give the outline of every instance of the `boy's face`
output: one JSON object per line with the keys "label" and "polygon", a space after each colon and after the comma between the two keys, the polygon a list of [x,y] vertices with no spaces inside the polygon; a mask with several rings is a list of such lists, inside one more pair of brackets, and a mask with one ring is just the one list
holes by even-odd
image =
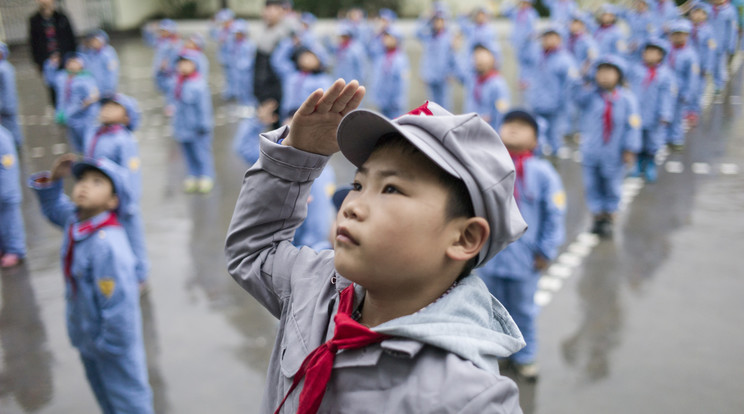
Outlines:
{"label": "boy's face", "polygon": [[648,65],[654,66],[658,64],[662,61],[664,56],[663,52],[659,49],[655,47],[647,47],[643,53],[643,61]]}
{"label": "boy's face", "polygon": [[610,13],[602,13],[600,16],[600,23],[604,25],[609,25],[614,23],[616,18],[614,14]]}
{"label": "boy's face", "polygon": [[480,25],[483,24],[487,23],[488,19],[488,15],[482,11],[478,11],[480,12],[476,13],[474,19],[475,23]]}
{"label": "boy's face", "polygon": [[519,120],[513,120],[502,124],[499,133],[508,150],[513,152],[530,151],[534,150],[537,144],[537,138],[534,129],[526,122]]}
{"label": "boy's face", "polygon": [[186,59],[180,59],[177,63],[177,69],[179,74],[185,76],[190,75],[196,71],[196,65],[193,61]]}
{"label": "boy's face", "polygon": [[684,45],[687,42],[689,35],[688,33],[678,32],[673,32],[675,33],[671,33],[670,38],[671,43],[676,46]]}
{"label": "boy's face", "polygon": [[707,16],[706,12],[701,9],[696,9],[692,11],[691,10],[690,17],[693,23],[698,24],[703,22],[707,20]]}
{"label": "boy's face", "polygon": [[80,210],[81,214],[87,218],[94,216],[104,211],[115,209],[118,205],[119,199],[113,191],[113,185],[110,179],[100,171],[93,169],[89,169],[82,174],[75,184],[72,191],[72,201]]}
{"label": "boy's face", "polygon": [[714,0],[711,2],[715,5],[720,5],[724,4],[727,0]]}
{"label": "boy's face", "polygon": [[236,32],[235,35],[235,39],[239,41],[241,41],[245,39],[246,37],[244,33],[240,32]]}
{"label": "boy's face", "polygon": [[285,11],[283,7],[277,4],[271,4],[264,7],[262,14],[262,18],[267,25],[272,26],[280,22],[284,15]]}
{"label": "boy's face", "polygon": [[383,37],[383,43],[386,49],[391,50],[397,48],[397,43],[398,45],[397,39],[393,36],[389,34],[385,34]]}
{"label": "boy's face", "polygon": [[339,273],[370,290],[376,290],[403,296],[419,292],[421,287],[432,282],[433,277],[441,275],[447,263],[446,248],[458,238],[457,223],[459,219],[447,220],[445,214],[449,193],[438,177],[438,168],[422,154],[411,156],[394,146],[377,149],[358,171],[354,179],[353,188],[344,201],[337,216],[337,236],[335,240],[335,266]]}
{"label": "boy's face", "polygon": [[579,34],[584,33],[585,28],[583,22],[582,22],[578,20],[574,20],[570,23],[570,27],[569,29],[572,34]]}
{"label": "boy's face", "polygon": [[432,27],[435,31],[439,31],[443,30],[445,26],[445,22],[444,19],[440,18],[434,18],[432,22]]}
{"label": "boy's face", "polygon": [[615,88],[618,85],[620,76],[618,72],[614,67],[607,65],[600,65],[596,72],[596,82],[599,87],[606,90],[610,90]]}
{"label": "boy's face", "polygon": [[641,1],[637,1],[636,3],[635,1],[635,7],[637,11],[643,13],[647,11],[648,11],[648,6],[645,2]]}
{"label": "boy's face", "polygon": [[94,50],[99,50],[103,47],[103,43],[100,38],[96,37],[91,37],[93,38],[88,39],[87,44],[88,48]]}
{"label": "boy's face", "polygon": [[310,52],[303,52],[298,58],[297,62],[298,66],[301,71],[310,72],[317,71],[320,67],[320,61],[314,53]]}
{"label": "boy's face", "polygon": [[477,73],[483,74],[487,73],[494,69],[495,69],[495,59],[492,53],[488,50],[484,48],[480,47],[474,50],[473,55],[473,60],[475,68]]}
{"label": "boy's face", "polygon": [[68,72],[77,73],[81,71],[83,67],[83,65],[80,59],[78,58],[72,58],[67,60],[65,64],[65,68]]}
{"label": "boy's face", "polygon": [[127,124],[129,121],[125,108],[119,104],[114,102],[108,102],[101,106],[99,115],[99,119],[102,124]]}
{"label": "boy's face", "polygon": [[561,37],[555,33],[551,32],[542,36],[541,40],[543,48],[547,50],[548,49],[554,49],[558,48],[561,44]]}

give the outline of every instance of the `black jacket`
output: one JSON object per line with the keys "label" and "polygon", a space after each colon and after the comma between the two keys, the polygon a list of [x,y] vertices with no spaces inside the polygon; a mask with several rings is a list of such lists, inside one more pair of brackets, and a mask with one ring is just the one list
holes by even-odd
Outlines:
{"label": "black jacket", "polygon": [[[44,61],[52,54],[47,48],[47,40],[44,29],[44,20],[39,11],[30,17],[29,22],[29,41],[34,61],[41,71],[43,67]],[[63,57],[66,53],[75,51],[77,47],[77,43],[71,23],[65,14],[59,11],[55,11],[50,19],[56,28],[57,50]]]}

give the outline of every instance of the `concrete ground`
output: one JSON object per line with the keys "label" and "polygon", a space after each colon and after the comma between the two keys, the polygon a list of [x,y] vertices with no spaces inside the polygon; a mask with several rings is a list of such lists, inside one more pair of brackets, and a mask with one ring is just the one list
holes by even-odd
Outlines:
{"label": "concrete ground", "polygon": [[[741,300],[744,293],[744,269],[736,258],[744,246],[744,126],[741,103],[741,72],[736,73],[724,96],[708,105],[700,126],[690,132],[686,151],[665,157],[658,183],[649,185],[631,179],[624,187],[624,207],[614,240],[599,242],[586,233],[589,217],[584,205],[580,171],[573,142],[561,152],[557,165],[568,191],[568,240],[563,253],[542,279],[537,299],[544,305],[539,327],[542,374],[538,384],[519,383],[525,413],[741,413],[744,406],[744,313]],[[138,131],[144,180],[143,208],[151,266],[151,292],[142,302],[149,371],[157,413],[257,413],[276,325],[275,320],[233,282],[224,269],[223,242],[246,165],[230,150],[240,113],[234,104],[223,104],[218,94],[222,78],[210,44],[216,128],[214,145],[218,184],[209,196],[183,194],[180,189],[184,166],[150,75],[151,51],[137,38],[113,38],[122,63],[121,91],[137,98],[145,113],[142,128]],[[29,252],[25,265],[0,275],[0,413],[86,413],[98,410],[76,351],[70,345],[65,332],[63,286],[59,255],[61,233],[43,220],[34,194],[24,189],[24,214]],[[64,134],[53,122],[45,90],[23,50],[14,50],[11,60],[16,65],[26,143],[22,155],[24,175],[49,167],[56,156],[66,151]],[[416,72],[420,46],[412,39],[407,45],[413,65],[411,107],[418,106],[426,97]],[[340,184],[350,181],[352,170],[346,161],[337,156],[332,161]],[[506,57],[502,71],[515,87],[515,69],[505,42]],[[456,91],[456,108],[461,106],[461,90]]]}

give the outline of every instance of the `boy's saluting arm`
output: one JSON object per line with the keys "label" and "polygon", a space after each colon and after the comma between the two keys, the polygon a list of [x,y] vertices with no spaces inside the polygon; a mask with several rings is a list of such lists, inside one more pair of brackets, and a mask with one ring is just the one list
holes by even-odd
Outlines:
{"label": "boy's saluting arm", "polygon": [[296,229],[305,217],[308,196],[312,182],[322,171],[330,155],[339,150],[336,138],[336,130],[343,116],[358,106],[364,94],[364,88],[354,81],[347,86],[343,80],[337,80],[324,94],[321,89],[311,94],[296,113],[290,128],[284,128],[262,135],[259,161],[247,171],[228,232],[225,249],[228,262],[228,270],[235,280],[273,314],[279,318],[282,308],[282,303],[290,294],[290,284],[292,273],[309,273],[296,276],[308,278],[314,276],[300,267],[298,259],[301,255],[316,254],[308,250],[298,251],[290,242]]}

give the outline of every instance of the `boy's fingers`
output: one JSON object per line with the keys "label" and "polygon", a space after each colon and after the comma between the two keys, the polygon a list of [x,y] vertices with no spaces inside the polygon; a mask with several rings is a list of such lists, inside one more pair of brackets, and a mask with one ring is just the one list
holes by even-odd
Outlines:
{"label": "boy's fingers", "polygon": [[340,113],[347,105],[353,97],[355,93],[359,87],[358,82],[355,80],[346,85],[346,86],[341,93],[334,103],[330,111],[332,113]]}
{"label": "boy's fingers", "polygon": [[339,79],[333,83],[333,84],[325,93],[320,101],[316,107],[316,111],[322,113],[326,113],[330,111],[335,101],[336,101],[346,85],[344,79]]}
{"label": "boy's fingers", "polygon": [[353,96],[344,109],[340,111],[340,115],[344,116],[355,109],[357,109],[365,95],[366,91],[365,86],[360,86],[356,91]]}
{"label": "boy's fingers", "polygon": [[323,92],[321,88],[315,91],[305,100],[297,111],[298,114],[303,115],[308,115],[312,114],[315,110],[318,103],[323,96]]}

